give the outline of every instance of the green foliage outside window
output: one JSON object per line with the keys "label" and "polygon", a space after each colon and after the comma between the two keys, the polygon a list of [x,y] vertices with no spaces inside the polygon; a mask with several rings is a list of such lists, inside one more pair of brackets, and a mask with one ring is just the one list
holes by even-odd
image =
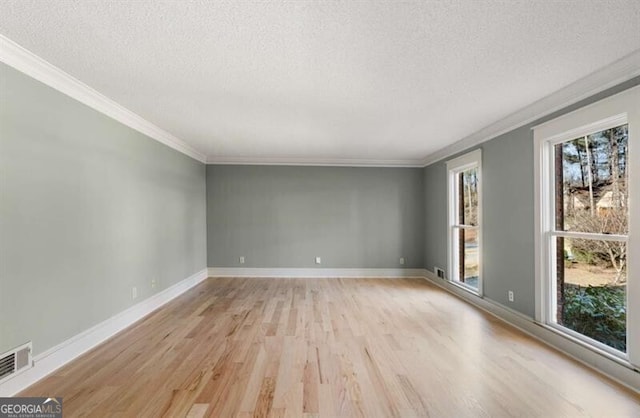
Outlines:
{"label": "green foliage outside window", "polygon": [[563,325],[573,330],[621,351],[626,352],[626,312],[625,301],[626,295],[624,286],[596,286],[583,287],[567,284],[564,290]]}

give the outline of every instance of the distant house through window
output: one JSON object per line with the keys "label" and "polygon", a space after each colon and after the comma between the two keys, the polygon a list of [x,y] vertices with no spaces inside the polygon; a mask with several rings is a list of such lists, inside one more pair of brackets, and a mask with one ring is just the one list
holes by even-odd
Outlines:
{"label": "distant house through window", "polygon": [[481,151],[477,150],[447,162],[448,175],[449,235],[449,280],[478,295],[482,294],[481,254]]}

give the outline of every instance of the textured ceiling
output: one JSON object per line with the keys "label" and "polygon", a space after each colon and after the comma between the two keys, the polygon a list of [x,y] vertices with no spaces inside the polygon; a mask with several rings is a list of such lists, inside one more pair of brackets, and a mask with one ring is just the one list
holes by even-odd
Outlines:
{"label": "textured ceiling", "polygon": [[577,80],[640,48],[640,0],[518,1],[451,0],[410,2],[208,1],[178,1],[0,0],[0,33],[214,159],[241,159],[255,161],[280,158],[377,160],[415,162],[440,149]]}

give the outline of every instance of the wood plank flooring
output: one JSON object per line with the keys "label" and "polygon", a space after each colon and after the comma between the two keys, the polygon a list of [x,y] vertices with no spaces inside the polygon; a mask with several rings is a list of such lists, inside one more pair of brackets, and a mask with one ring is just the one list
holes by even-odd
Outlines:
{"label": "wood plank flooring", "polygon": [[420,417],[640,417],[639,396],[421,279],[295,279],[221,278],[209,279],[95,349],[27,389],[21,396],[63,396],[65,416],[216,417]]}

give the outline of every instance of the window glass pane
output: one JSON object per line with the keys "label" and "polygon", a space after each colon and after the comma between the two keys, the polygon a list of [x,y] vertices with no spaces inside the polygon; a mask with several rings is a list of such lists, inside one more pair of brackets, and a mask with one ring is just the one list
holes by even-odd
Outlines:
{"label": "window glass pane", "polygon": [[556,230],[624,235],[628,233],[628,192],[627,188],[628,178],[627,170],[628,156],[628,125],[617,127],[555,145],[555,184]]}
{"label": "window glass pane", "polygon": [[623,352],[626,352],[626,284],[627,280],[626,259],[627,246],[625,242],[562,238],[558,237],[556,243],[556,302],[557,310],[555,314],[557,323]]}
{"label": "window glass pane", "polygon": [[458,174],[458,200],[459,204],[458,208],[459,224],[462,225],[478,225],[478,182],[477,169],[476,167],[463,171]]}
{"label": "window glass pane", "polygon": [[459,266],[458,268],[459,276],[458,280],[463,283],[477,290],[478,288],[479,264],[478,244],[477,235],[477,230],[461,228],[459,230],[459,238],[458,242],[459,248]]}

